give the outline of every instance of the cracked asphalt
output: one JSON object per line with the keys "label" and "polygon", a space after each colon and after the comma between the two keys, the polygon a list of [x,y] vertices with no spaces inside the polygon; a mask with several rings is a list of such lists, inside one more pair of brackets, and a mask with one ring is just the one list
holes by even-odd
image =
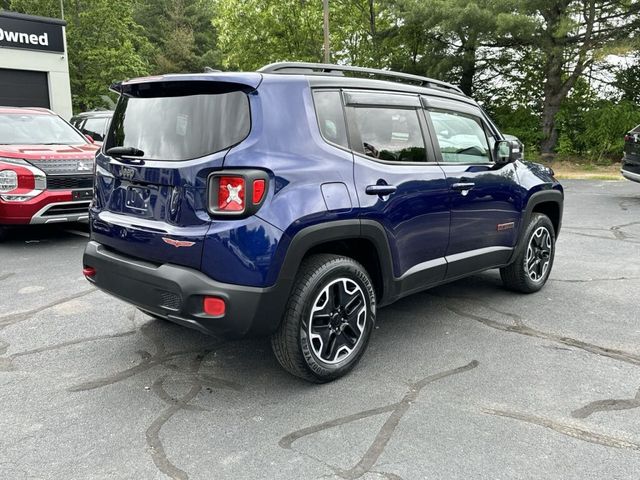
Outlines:
{"label": "cracked asphalt", "polygon": [[280,370],[266,339],[230,340],[210,337],[147,316],[125,304],[93,289],[81,275],[81,256],[86,239],[80,227],[24,229],[0,247],[0,479],[452,479],[587,479],[631,479],[640,476],[640,183],[598,181],[565,181],[566,197],[564,224],[550,281],[540,293],[526,296],[504,291],[495,270],[409,297],[379,312],[377,328],[361,364],[347,377],[327,385],[309,385]]}

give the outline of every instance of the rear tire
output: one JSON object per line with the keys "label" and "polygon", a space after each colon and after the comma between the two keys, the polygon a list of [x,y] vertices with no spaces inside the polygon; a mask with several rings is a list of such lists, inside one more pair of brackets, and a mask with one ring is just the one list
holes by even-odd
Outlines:
{"label": "rear tire", "polygon": [[522,247],[514,262],[506,267],[500,269],[501,278],[506,288],[523,293],[533,293],[539,291],[545,284],[550,274],[553,264],[555,252],[555,231],[552,223],[546,215],[534,212],[524,234]]}
{"label": "rear tire", "polygon": [[346,374],[357,364],[367,347],[375,320],[376,304],[374,289],[368,274],[360,264],[351,258],[329,254],[321,254],[308,257],[302,262],[280,326],[271,339],[273,351],[280,364],[290,373],[311,382],[322,383],[334,380]]}

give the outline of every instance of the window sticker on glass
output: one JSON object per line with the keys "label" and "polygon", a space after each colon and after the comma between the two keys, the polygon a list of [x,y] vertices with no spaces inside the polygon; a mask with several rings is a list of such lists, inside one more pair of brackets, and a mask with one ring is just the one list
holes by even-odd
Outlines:
{"label": "window sticker on glass", "polygon": [[176,121],[176,134],[181,136],[185,136],[187,134],[188,120],[188,116],[186,115],[178,115]]}

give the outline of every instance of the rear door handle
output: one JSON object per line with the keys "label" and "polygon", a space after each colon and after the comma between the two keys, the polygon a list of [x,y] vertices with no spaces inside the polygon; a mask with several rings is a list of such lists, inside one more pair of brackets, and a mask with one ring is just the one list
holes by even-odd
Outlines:
{"label": "rear door handle", "polygon": [[371,195],[386,196],[396,192],[397,188],[395,185],[388,185],[382,184],[384,185],[371,185],[367,186],[365,190],[366,194]]}
{"label": "rear door handle", "polygon": [[469,182],[461,182],[459,183],[454,183],[451,188],[456,191],[467,191],[472,189],[475,185],[475,183]]}

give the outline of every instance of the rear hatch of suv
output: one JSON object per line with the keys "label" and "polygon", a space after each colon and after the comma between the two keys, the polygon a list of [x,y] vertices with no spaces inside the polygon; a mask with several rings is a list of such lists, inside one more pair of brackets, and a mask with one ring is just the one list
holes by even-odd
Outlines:
{"label": "rear hatch of suv", "polygon": [[92,237],[107,248],[137,258],[157,263],[170,263],[195,268],[200,268],[204,239],[211,222],[207,206],[207,179],[212,172],[221,168],[227,151],[248,137],[251,126],[249,95],[260,84],[260,74],[206,74],[202,75],[171,75],[124,82],[113,87],[120,96],[106,140],[96,160],[95,195],[91,210]]}

